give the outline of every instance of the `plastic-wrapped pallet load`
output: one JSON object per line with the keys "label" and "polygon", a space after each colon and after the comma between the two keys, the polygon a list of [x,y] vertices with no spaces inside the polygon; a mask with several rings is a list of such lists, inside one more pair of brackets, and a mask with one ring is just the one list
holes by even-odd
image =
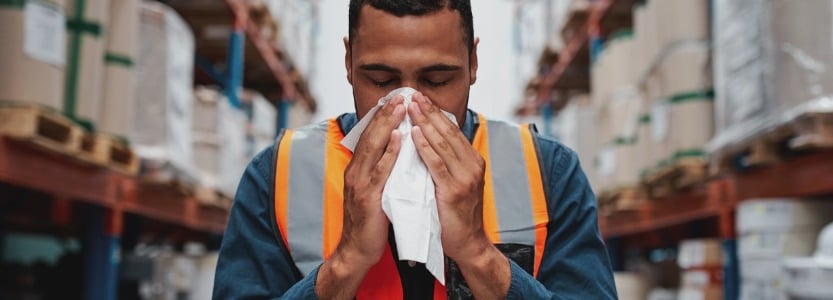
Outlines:
{"label": "plastic-wrapped pallet load", "polygon": [[63,101],[64,71],[66,59],[65,0],[42,1],[38,0],[25,0],[21,1],[0,1],[0,62],[0,101],[15,101],[40,104],[55,109],[61,109]]}
{"label": "plastic-wrapped pallet load", "polygon": [[786,274],[783,266],[784,258],[811,255],[815,246],[816,237],[822,227],[833,219],[833,202],[826,200],[796,199],[763,199],[745,201],[738,207],[737,226],[739,234],[738,251],[740,262],[740,271],[743,284],[741,288],[742,299],[786,299]]}
{"label": "plastic-wrapped pallet load", "polygon": [[65,77],[65,93],[63,110],[68,116],[92,125],[97,124],[100,116],[104,69],[104,59],[106,46],[105,35],[109,29],[107,25],[110,0],[68,0],[67,11],[67,63]]}
{"label": "plastic-wrapped pallet load", "polygon": [[243,110],[245,111],[248,118],[247,127],[247,148],[246,152],[248,157],[252,157],[261,151],[273,144],[277,133],[277,111],[274,105],[267,100],[259,93],[248,91],[244,91],[242,98],[241,96]]}
{"label": "plastic-wrapped pallet load", "polygon": [[194,110],[194,142],[195,164],[197,168],[198,183],[202,188],[216,189],[229,198],[233,198],[236,192],[238,184],[248,162],[245,150],[246,115],[242,110],[232,107],[228,100],[217,91],[205,88],[198,88],[195,92],[196,98]]}
{"label": "plastic-wrapped pallet load", "polygon": [[107,45],[104,57],[105,63],[101,113],[98,130],[107,133],[125,137],[131,136],[133,121],[133,110],[136,93],[136,75],[134,66],[138,53],[139,13],[139,0],[111,0],[109,18],[109,29],[106,33],[107,37]]}
{"label": "plastic-wrapped pallet load", "polygon": [[789,296],[794,299],[833,299],[833,286],[830,285],[833,280],[833,223],[829,223],[818,236],[816,249],[813,256],[808,257],[790,258],[785,261],[784,265],[787,275],[787,284],[786,289]]}
{"label": "plastic-wrapped pallet load", "polygon": [[133,109],[133,128],[130,138],[136,152],[143,160],[142,173],[144,178],[155,181],[186,180],[194,180],[192,129],[193,95],[193,64],[194,42],[193,34],[180,16],[169,7],[157,2],[142,2],[141,7],[139,36],[140,48],[136,69],[137,75],[136,100]]}
{"label": "plastic-wrapped pallet load", "polygon": [[719,134],[709,146],[710,150],[719,152],[745,142],[793,120],[797,116],[803,113],[816,111],[829,112],[831,108],[829,97],[833,92],[833,46],[833,1],[825,0],[792,1],[780,0],[717,0],[713,2],[714,19],[714,67],[716,87],[716,125]]}
{"label": "plastic-wrapped pallet load", "polygon": [[681,278],[681,289],[679,290],[678,299],[682,300],[723,299],[723,284],[722,280],[723,254],[721,242],[716,239],[699,239],[697,240],[686,240],[680,243],[678,257],[678,265],[683,271]]}

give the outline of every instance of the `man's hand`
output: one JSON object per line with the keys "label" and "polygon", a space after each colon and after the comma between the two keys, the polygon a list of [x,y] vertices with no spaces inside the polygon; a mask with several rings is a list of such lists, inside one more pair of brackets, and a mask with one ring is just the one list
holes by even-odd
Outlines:
{"label": "man's hand", "polygon": [[408,107],[408,113],[415,126],[412,130],[413,139],[420,156],[427,166],[436,187],[436,196],[439,218],[441,224],[443,249],[446,255],[457,262],[475,297],[482,299],[492,299],[505,297],[511,277],[511,272],[508,261],[490,242],[483,228],[483,197],[485,161],[462,133],[459,127],[455,125],[426,97],[420,93],[414,93],[412,102]]}
{"label": "man's hand", "polygon": [[319,271],[316,287],[316,292],[321,299],[352,299],[368,270],[380,260],[388,243],[388,233],[389,221],[383,211],[381,201],[383,188],[397,159],[401,144],[401,135],[396,129],[404,118],[405,112],[402,96],[397,96],[382,107],[375,115],[362,135],[352,158],[345,171],[344,178],[344,212],[342,234],[339,244],[332,256],[324,263]]}

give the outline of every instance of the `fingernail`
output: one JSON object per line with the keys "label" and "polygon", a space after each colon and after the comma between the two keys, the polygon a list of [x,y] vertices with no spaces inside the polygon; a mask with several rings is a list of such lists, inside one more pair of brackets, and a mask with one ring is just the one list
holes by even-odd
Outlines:
{"label": "fingernail", "polygon": [[403,105],[399,104],[400,105],[396,105],[394,112],[394,114],[399,114],[403,112],[404,110],[404,109]]}

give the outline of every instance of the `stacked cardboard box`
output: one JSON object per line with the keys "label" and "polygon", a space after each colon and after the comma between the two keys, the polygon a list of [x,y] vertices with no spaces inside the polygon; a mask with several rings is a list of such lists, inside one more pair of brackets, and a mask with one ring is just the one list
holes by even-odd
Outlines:
{"label": "stacked cardboard box", "polygon": [[249,157],[254,157],[255,155],[273,144],[277,133],[277,111],[274,105],[264,98],[261,94],[252,91],[244,90],[241,97],[242,107],[246,114],[248,119],[246,131],[247,147],[246,152]]}
{"label": "stacked cardboard box", "polygon": [[826,97],[833,93],[833,46],[833,2],[822,0],[800,1],[772,0],[749,0],[745,1],[717,0],[714,4],[714,75],[717,83],[716,124],[719,135],[710,145],[710,149],[717,152],[725,148],[744,143],[788,122],[797,114],[818,109],[813,103],[829,103]]}
{"label": "stacked cardboard box", "polygon": [[103,89],[104,61],[105,51],[107,44],[105,40],[108,28],[107,24],[109,20],[110,0],[72,0],[68,2],[67,15],[67,63],[65,87],[64,112],[71,117],[90,124],[97,124],[99,120],[101,107],[101,98]]}
{"label": "stacked cardboard box", "polygon": [[786,299],[785,288],[785,276],[783,265],[785,257],[807,256],[813,253],[817,236],[823,226],[833,220],[833,202],[820,200],[798,199],[763,199],[746,201],[738,207],[737,224],[739,235],[738,251],[742,283],[741,291],[742,299]]}
{"label": "stacked cardboard box", "polygon": [[623,31],[614,35],[606,44],[604,49],[593,64],[592,77],[592,105],[595,110],[596,122],[595,132],[596,156],[595,173],[597,177],[597,190],[602,191],[636,185],[638,180],[637,140],[637,132],[641,101],[641,96],[636,88],[635,76],[630,59],[634,53],[634,40],[631,31]]}
{"label": "stacked cardboard box", "polygon": [[0,100],[34,103],[59,110],[62,106],[66,52],[65,11],[66,1],[62,0],[52,1],[13,1],[0,3],[0,64]]}
{"label": "stacked cardboard box", "polygon": [[132,110],[133,114],[133,124],[130,140],[137,154],[143,159],[142,172],[145,178],[155,181],[166,181],[177,179],[190,181],[194,179],[192,129],[193,101],[193,63],[194,43],[193,34],[180,16],[175,13],[173,9],[157,2],[142,2],[141,6],[139,36],[140,48],[136,69],[137,75],[136,98]]}
{"label": "stacked cardboard box", "polygon": [[101,104],[100,119],[98,130],[105,133],[126,137],[130,135],[133,124],[133,110],[136,94],[136,80],[135,65],[138,53],[139,17],[139,0],[111,0],[109,18],[109,29],[106,33],[107,44],[104,59],[105,63]]}
{"label": "stacked cardboard box", "polygon": [[[639,74],[639,88],[645,100],[645,114],[650,112],[650,116],[641,119],[650,124],[650,140],[642,153],[649,153],[653,160],[642,164],[642,174],[649,173],[653,168],[675,163],[681,159],[695,158],[702,159],[705,154],[703,149],[713,136],[713,99],[711,71],[710,51],[708,43],[708,1],[687,0],[670,3],[663,1],[648,1],[643,5],[637,6],[634,12],[634,21],[636,40],[635,50],[637,57],[634,68]],[[649,135],[646,127],[643,136]]]}
{"label": "stacked cardboard box", "polygon": [[591,104],[590,96],[586,94],[579,94],[571,97],[566,106],[560,111],[555,119],[554,130],[555,134],[564,145],[574,150],[577,154],[583,169],[591,185],[597,193],[600,192],[595,189],[598,185],[598,176],[596,172],[595,161],[596,155],[598,154],[596,145],[595,132],[596,121],[595,112]]}
{"label": "stacked cardboard box", "polygon": [[679,249],[678,260],[679,267],[683,270],[678,299],[683,300],[707,299],[714,300],[723,299],[723,254],[721,242],[716,239],[700,239],[698,240],[688,240],[681,242]]}
{"label": "stacked cardboard box", "polygon": [[218,191],[229,198],[233,198],[249,158],[246,154],[246,115],[242,110],[232,107],[227,98],[216,90],[199,86],[195,91],[193,134],[194,138],[194,163],[197,169],[197,179],[200,187]]}

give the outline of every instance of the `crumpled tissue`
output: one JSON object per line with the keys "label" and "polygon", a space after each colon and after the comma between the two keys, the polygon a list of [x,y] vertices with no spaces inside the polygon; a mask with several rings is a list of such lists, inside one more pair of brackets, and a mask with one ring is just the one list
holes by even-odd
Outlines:
{"label": "crumpled tissue", "polygon": [[[434,183],[427,168],[421,159],[411,136],[412,122],[407,114],[398,129],[402,136],[402,144],[395,164],[385,185],[382,196],[382,208],[393,226],[399,259],[416,262],[424,263],[427,269],[441,284],[445,285],[444,268],[444,256],[441,241],[441,230],[437,208]],[[370,110],[344,138],[340,143],[353,152],[360,137],[379,108],[398,94],[403,96],[406,108],[411,102],[411,97],[417,91],[408,86],[394,90],[378,101],[377,106]],[[457,124],[456,118],[450,113],[442,111],[453,123]]]}

